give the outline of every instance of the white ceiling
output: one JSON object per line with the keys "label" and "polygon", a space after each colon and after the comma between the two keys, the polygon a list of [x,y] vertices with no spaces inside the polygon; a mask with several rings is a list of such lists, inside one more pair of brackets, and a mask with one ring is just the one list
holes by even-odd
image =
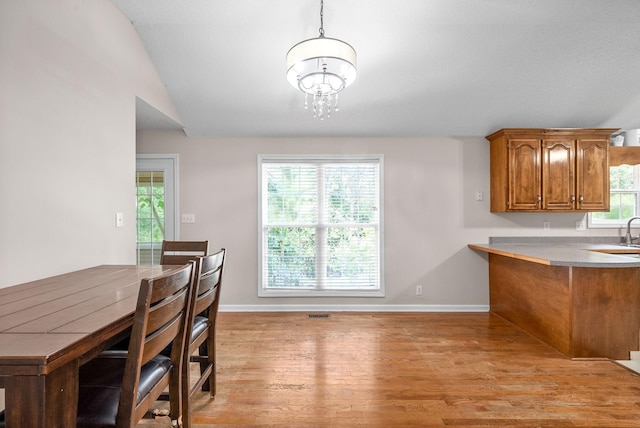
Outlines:
{"label": "white ceiling", "polygon": [[[326,36],[341,39],[352,45],[358,53],[358,79],[341,94],[341,109],[324,122],[313,118],[312,112],[304,109],[304,95],[287,83],[285,76],[285,56],[289,48],[300,41],[318,36],[320,0],[111,0],[131,20],[183,120],[186,135],[221,137],[448,137],[483,136],[503,127],[599,127],[640,128],[640,0],[324,0],[324,27]],[[180,125],[153,118],[148,105],[138,118],[139,128]]]}

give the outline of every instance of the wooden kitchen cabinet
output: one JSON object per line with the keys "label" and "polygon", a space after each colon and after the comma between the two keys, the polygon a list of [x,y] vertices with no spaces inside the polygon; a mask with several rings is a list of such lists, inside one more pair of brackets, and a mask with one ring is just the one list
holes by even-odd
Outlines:
{"label": "wooden kitchen cabinet", "polygon": [[527,212],[548,211],[563,212],[586,211],[609,211],[609,164],[608,159],[610,135],[618,129],[502,129],[486,137],[490,141],[491,153],[491,212]]}

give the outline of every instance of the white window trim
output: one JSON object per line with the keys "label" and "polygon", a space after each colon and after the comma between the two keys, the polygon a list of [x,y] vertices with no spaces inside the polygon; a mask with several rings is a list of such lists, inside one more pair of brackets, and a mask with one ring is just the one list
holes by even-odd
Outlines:
{"label": "white window trim", "polygon": [[[258,242],[258,297],[385,297],[384,264],[384,154],[352,155],[286,154],[258,154],[257,159],[257,198],[258,214],[257,218]],[[379,263],[380,287],[375,290],[321,290],[317,289],[311,290],[279,290],[267,289],[263,287],[263,254],[264,248],[262,228],[262,163],[267,162],[287,161],[292,162],[343,161],[368,160],[379,162],[379,195],[380,201],[379,222]]]}

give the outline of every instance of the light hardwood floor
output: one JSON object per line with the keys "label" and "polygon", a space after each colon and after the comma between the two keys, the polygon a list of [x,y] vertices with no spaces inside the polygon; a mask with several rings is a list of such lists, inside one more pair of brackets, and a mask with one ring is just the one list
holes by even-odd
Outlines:
{"label": "light hardwood floor", "polygon": [[218,394],[214,401],[203,394],[197,397],[192,418],[197,427],[254,426],[325,427],[459,426],[465,427],[640,427],[640,376],[610,361],[572,361],[500,318],[486,313],[437,313],[405,314],[331,313],[329,318],[308,318],[306,313],[220,313],[218,323]]}

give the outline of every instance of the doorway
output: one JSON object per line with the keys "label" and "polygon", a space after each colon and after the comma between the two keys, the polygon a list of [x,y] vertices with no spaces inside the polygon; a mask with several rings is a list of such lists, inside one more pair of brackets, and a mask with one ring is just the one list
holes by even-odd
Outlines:
{"label": "doorway", "polygon": [[159,264],[162,240],[178,240],[177,211],[178,154],[172,155],[137,155],[136,162],[136,258],[138,265]]}

